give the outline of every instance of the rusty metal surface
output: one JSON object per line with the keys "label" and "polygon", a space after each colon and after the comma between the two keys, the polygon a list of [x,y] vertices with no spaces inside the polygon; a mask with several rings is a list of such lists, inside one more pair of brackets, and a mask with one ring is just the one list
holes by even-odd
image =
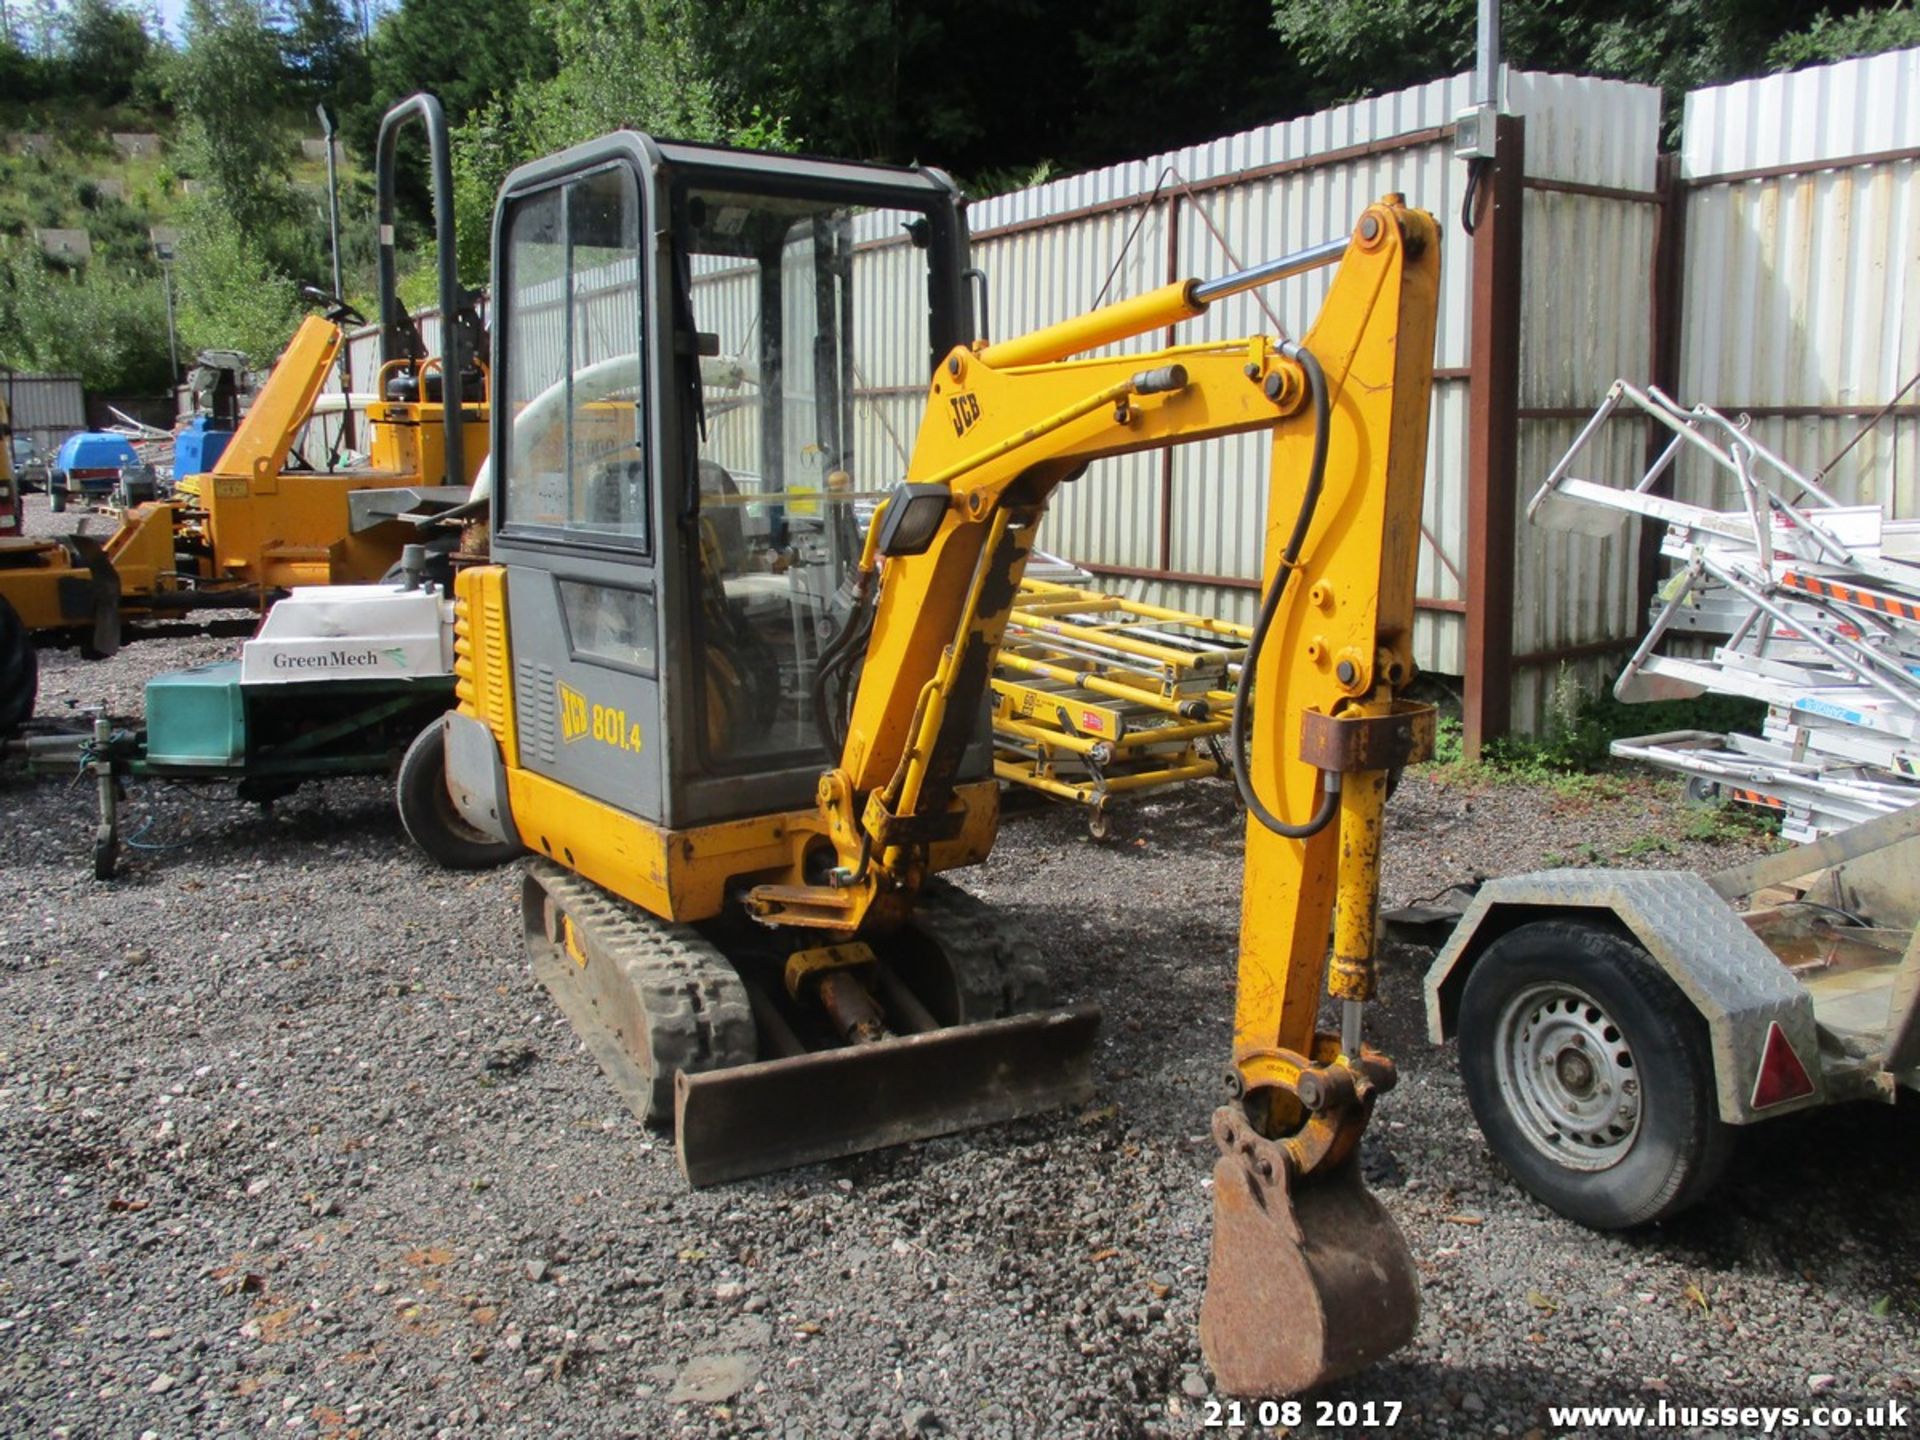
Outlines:
{"label": "rusty metal surface", "polygon": [[1300,759],[1324,771],[1347,772],[1389,770],[1432,757],[1438,716],[1434,706],[1396,701],[1393,714],[1373,717],[1340,717],[1309,711],[1303,714]]}
{"label": "rusty metal surface", "polygon": [[1097,1006],[1086,1006],[1028,1014],[803,1056],[772,1060],[699,1074],[679,1074],[675,1099],[676,1150],[682,1171],[693,1186],[706,1186],[965,1130],[1083,1102],[1092,1096],[1091,1053],[1101,1014]]}
{"label": "rusty metal surface", "polygon": [[1292,1395],[1364,1368],[1409,1343],[1419,1323],[1419,1289],[1411,1255],[1395,1222],[1364,1187],[1356,1159],[1302,1182],[1291,1174],[1280,1145],[1253,1134],[1232,1110],[1224,1107],[1215,1117],[1215,1137],[1223,1152],[1215,1167],[1213,1241],[1200,1322],[1203,1353],[1221,1393],[1250,1396]]}
{"label": "rusty metal surface", "polygon": [[1465,549],[1473,559],[1466,580],[1464,742],[1468,758],[1477,758],[1484,742],[1508,732],[1511,711],[1510,670],[1513,647],[1513,598],[1520,382],[1522,242],[1526,129],[1524,119],[1502,115],[1497,121],[1497,158],[1482,183],[1472,257],[1471,395],[1469,422]]}

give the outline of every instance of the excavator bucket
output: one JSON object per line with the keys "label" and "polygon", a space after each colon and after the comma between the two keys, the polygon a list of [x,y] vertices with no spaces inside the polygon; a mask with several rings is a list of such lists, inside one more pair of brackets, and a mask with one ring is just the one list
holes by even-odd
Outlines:
{"label": "excavator bucket", "polygon": [[1092,1095],[1091,1053],[1100,1015],[1096,1006],[1033,1013],[699,1073],[680,1072],[676,1079],[675,1122],[679,1163],[691,1185],[706,1186],[1023,1117],[1086,1101]]}
{"label": "excavator bucket", "polygon": [[1245,1396],[1290,1396],[1360,1370],[1407,1344],[1417,1327],[1420,1295],[1412,1258],[1397,1225],[1363,1184],[1357,1156],[1303,1181],[1292,1176],[1280,1145],[1257,1142],[1242,1153],[1223,1154],[1215,1166],[1213,1244],[1200,1320],[1203,1353],[1221,1393]]}

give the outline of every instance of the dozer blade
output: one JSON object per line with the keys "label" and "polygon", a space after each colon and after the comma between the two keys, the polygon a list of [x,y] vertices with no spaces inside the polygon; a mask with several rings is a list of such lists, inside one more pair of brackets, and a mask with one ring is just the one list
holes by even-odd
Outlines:
{"label": "dozer blade", "polygon": [[1018,1118],[1085,1101],[1092,1096],[1091,1051],[1101,1011],[1096,1006],[1051,1010],[696,1074],[683,1071],[676,1078],[675,1117],[679,1166],[694,1187],[711,1185]]}
{"label": "dozer blade", "polygon": [[1363,1369],[1408,1343],[1418,1323],[1419,1293],[1413,1262],[1400,1229],[1362,1182],[1357,1156],[1303,1181],[1291,1176],[1277,1144],[1258,1147],[1252,1157],[1225,1155],[1215,1165],[1212,1251],[1200,1320],[1203,1353],[1221,1393],[1264,1397],[1292,1395]]}

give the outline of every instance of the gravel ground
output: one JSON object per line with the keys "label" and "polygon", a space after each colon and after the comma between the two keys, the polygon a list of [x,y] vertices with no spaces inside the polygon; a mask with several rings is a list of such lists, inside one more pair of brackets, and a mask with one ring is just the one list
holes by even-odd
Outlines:
{"label": "gravel ground", "polygon": [[[305,789],[265,817],[216,788],[139,794],[130,826],[145,842],[112,885],[90,879],[91,797],[63,780],[4,774],[0,792],[0,1432],[84,1436],[234,1433],[895,1436],[1184,1435],[1203,1429],[1208,1393],[1196,1333],[1210,1225],[1208,1122],[1228,1041],[1239,892],[1239,828],[1227,787],[1210,783],[1124,813],[1115,841],[1094,845],[1076,814],[1046,807],[1010,815],[993,860],[957,878],[1026,925],[1051,956],[1061,994],[1105,1006],[1095,1102],[1077,1112],[699,1193],[685,1190],[666,1139],[633,1123],[528,973],[518,939],[516,875],[447,876],[410,848],[377,781]],[[1747,1136],[1726,1186],[1700,1211],[1640,1235],[1600,1238],[1559,1219],[1512,1186],[1473,1126],[1450,1052],[1426,1045],[1418,986],[1428,951],[1393,948],[1372,1024],[1404,1077],[1375,1117],[1366,1166],[1418,1258],[1425,1308],[1415,1344],[1326,1398],[1404,1404],[1393,1435],[1548,1435],[1547,1402],[1870,1405],[1912,1398],[1920,1372],[1920,1151],[1912,1109],[1864,1107],[1781,1121]],[[1432,772],[1408,776],[1393,804],[1385,889],[1391,902],[1560,857],[1709,869],[1764,843],[1736,829],[1712,838],[1669,788],[1640,778],[1562,791]],[[129,714],[146,675],[231,652],[230,640],[140,644],[96,666],[48,654],[40,713],[98,700]]]}

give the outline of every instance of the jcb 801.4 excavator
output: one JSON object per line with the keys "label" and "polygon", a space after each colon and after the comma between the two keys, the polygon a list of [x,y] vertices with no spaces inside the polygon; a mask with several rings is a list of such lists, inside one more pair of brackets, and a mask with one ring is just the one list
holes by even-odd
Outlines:
{"label": "jcb 801.4 excavator", "polygon": [[[1184,282],[997,344],[981,339],[959,193],[940,173],[733,152],[620,133],[522,168],[507,181],[496,208],[491,555],[457,575],[457,710],[445,722],[449,796],[471,825],[532,852],[523,904],[534,967],[635,1112],[677,1125],[681,1168],[700,1185],[1023,1115],[1088,1096],[1097,1009],[1054,1007],[1035,951],[937,873],[984,858],[998,826],[984,708],[994,655],[1049,496],[1100,457],[1261,429],[1273,434],[1265,592],[1233,728],[1248,821],[1234,1049],[1216,1135],[1214,1247],[1201,1333],[1218,1384],[1230,1393],[1289,1393],[1358,1368],[1405,1343],[1418,1315],[1414,1271],[1397,1227],[1361,1185],[1355,1148],[1393,1065],[1362,1043],[1362,1006],[1373,994],[1379,839],[1389,774],[1431,747],[1432,712],[1395,698],[1412,680],[1413,585],[1426,443],[1439,258],[1436,222],[1391,195],[1364,211],[1349,236],[1221,280]],[[1200,315],[1218,298],[1312,268],[1338,264],[1318,319],[1300,343],[1254,337],[1116,354],[1115,345]],[[854,446],[865,410],[914,400],[866,382],[877,355],[906,346],[928,383],[904,480]],[[1338,1033],[1317,1028],[1323,992],[1342,1002]]]}

